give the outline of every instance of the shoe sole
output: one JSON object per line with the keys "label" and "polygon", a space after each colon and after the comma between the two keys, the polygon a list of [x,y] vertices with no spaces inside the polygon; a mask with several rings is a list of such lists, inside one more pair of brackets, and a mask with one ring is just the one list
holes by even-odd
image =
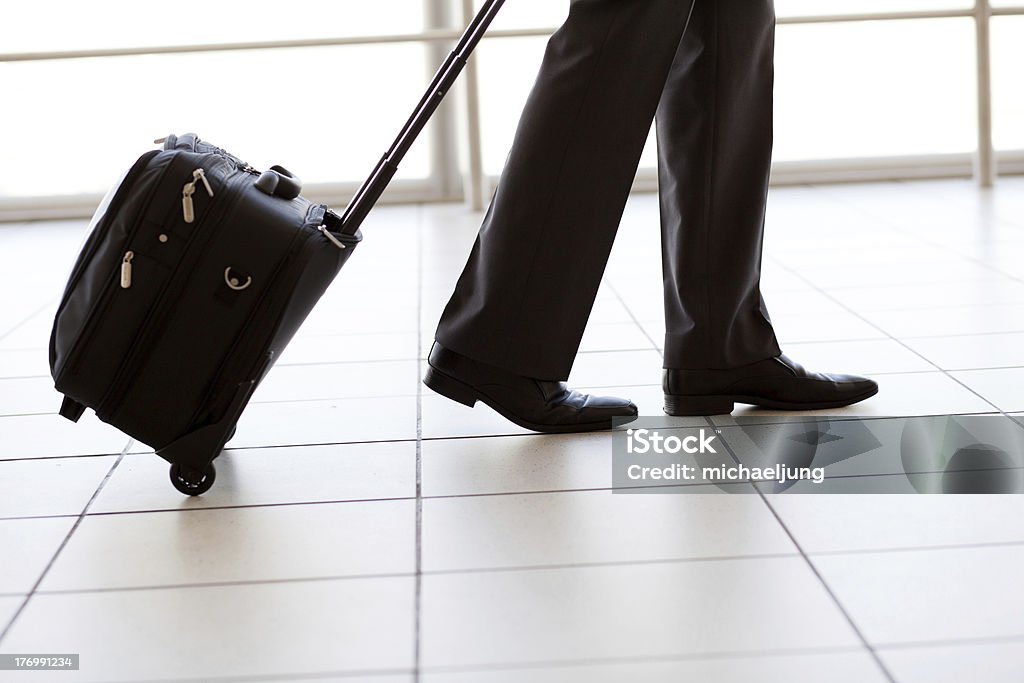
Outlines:
{"label": "shoe sole", "polygon": [[[598,422],[566,425],[547,425],[533,423],[523,419],[507,410],[484,393],[440,371],[428,364],[423,381],[426,386],[438,394],[471,408],[479,401],[485,404],[511,422],[523,428],[540,433],[571,433],[607,430],[612,429],[612,420],[606,420]],[[619,416],[624,419],[629,416]]]}
{"label": "shoe sole", "polygon": [[700,396],[665,395],[664,411],[671,416],[701,416],[730,414],[734,409],[737,402],[774,410],[793,411],[811,411],[845,407],[865,400],[878,393],[878,387],[872,389],[854,397],[838,401],[799,403],[775,401],[756,397],[739,395],[722,395]]}

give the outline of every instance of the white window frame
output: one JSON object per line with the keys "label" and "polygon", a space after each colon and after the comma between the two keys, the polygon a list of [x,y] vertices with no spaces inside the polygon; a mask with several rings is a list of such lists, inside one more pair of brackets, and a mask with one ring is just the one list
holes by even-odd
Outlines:
{"label": "white window frame", "polygon": [[[991,187],[1000,174],[1024,174],[1024,150],[998,153],[993,146],[990,22],[996,16],[1024,15],[1024,7],[991,7],[991,0],[975,0],[974,7],[956,10],[910,11],[779,17],[779,25],[930,19],[967,18],[974,19],[977,57],[977,143],[975,153],[775,162],[772,175],[772,185],[973,176],[980,187]],[[482,210],[497,178],[484,173],[479,78],[475,61],[471,61],[460,84],[461,97],[441,107],[429,141],[433,147],[431,176],[425,181],[397,181],[382,200],[392,203],[464,201],[471,210]],[[0,54],[0,63],[151,55],[407,43],[430,45],[429,55],[439,64],[449,46],[462,34],[454,25],[467,23],[475,11],[473,0],[424,0],[428,27],[419,32],[368,36],[204,44],[193,44]],[[88,216],[101,199],[99,195],[0,198],[0,221]],[[357,183],[334,183],[309,186],[306,193],[320,200],[343,206],[357,189]],[[485,40],[549,36],[555,28],[492,29]],[[657,189],[656,173],[646,169],[638,175],[634,189],[641,192]],[[389,141],[381,140],[382,151]]]}

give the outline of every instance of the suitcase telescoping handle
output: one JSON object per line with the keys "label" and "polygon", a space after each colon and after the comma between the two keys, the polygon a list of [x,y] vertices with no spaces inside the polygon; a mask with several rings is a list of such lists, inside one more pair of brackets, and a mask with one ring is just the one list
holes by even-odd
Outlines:
{"label": "suitcase telescoping handle", "polygon": [[341,233],[353,235],[376,203],[396,173],[399,165],[465,67],[468,59],[486,32],[505,0],[487,0],[436,74],[420,102],[392,145],[354,196],[342,217]]}

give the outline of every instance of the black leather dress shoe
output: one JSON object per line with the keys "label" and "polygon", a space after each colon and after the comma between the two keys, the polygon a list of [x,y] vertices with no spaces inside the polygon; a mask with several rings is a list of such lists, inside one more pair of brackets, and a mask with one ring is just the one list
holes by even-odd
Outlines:
{"label": "black leather dress shoe", "polygon": [[476,361],[444,348],[435,342],[428,358],[428,368],[424,378],[424,384],[439,394],[470,407],[481,401],[515,424],[533,431],[549,433],[578,432],[611,429],[613,417],[634,418],[638,415],[637,407],[626,399],[588,395],[569,389],[563,382],[547,381],[523,377]]}
{"label": "black leather dress shoe", "polygon": [[878,393],[878,385],[872,380],[858,376],[812,373],[784,355],[734,369],[714,370],[665,369],[663,377],[663,387],[665,395],[665,412],[674,416],[728,414],[734,409],[734,403],[744,403],[777,410],[815,410],[843,407],[866,399]]}

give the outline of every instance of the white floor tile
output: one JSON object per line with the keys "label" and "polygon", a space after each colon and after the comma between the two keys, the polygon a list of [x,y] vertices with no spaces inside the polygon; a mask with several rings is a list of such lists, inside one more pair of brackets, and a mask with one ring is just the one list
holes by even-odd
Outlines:
{"label": "white floor tile", "polygon": [[1024,283],[1004,278],[966,282],[932,283],[919,285],[871,286],[830,290],[829,294],[857,312],[943,308],[958,306],[976,307],[996,304],[1024,302]]}
{"label": "white floor tile", "polygon": [[924,495],[918,496],[884,495],[801,495],[769,494],[768,500],[804,551],[810,553],[857,551],[1012,542],[1024,543],[1024,497],[1017,495]]}
{"label": "white floor tile", "polygon": [[456,574],[426,575],[423,580],[421,653],[424,667],[477,666],[498,663],[574,661],[602,658],[671,656],[757,650],[856,646],[857,638],[801,558],[777,558]]}
{"label": "white floor tile", "polygon": [[58,412],[61,405],[62,397],[54,388],[53,380],[48,376],[38,377],[0,379],[0,416],[43,414]]}
{"label": "white floor tile", "polygon": [[24,596],[0,596],[0,625],[6,626],[19,608],[24,600]]}
{"label": "white floor tile", "polygon": [[363,398],[416,395],[419,381],[416,360],[327,364],[323,365],[292,365],[273,368],[251,398],[255,402],[326,400],[344,398]]}
{"label": "white floor tile", "polygon": [[580,353],[588,353],[612,351],[629,351],[643,349],[652,349],[653,345],[636,323],[624,323],[596,324],[587,326],[579,349]]}
{"label": "white floor tile", "polygon": [[417,357],[417,333],[352,334],[348,335],[305,335],[300,331],[281,355],[274,368],[280,368],[291,364],[314,363],[331,363],[413,359]]}
{"label": "white floor tile", "polygon": [[78,423],[73,423],[56,414],[0,417],[0,460],[39,457],[57,457],[77,455],[119,454],[129,442],[128,437],[114,428],[98,420],[89,412]]}
{"label": "white floor tile", "polygon": [[937,640],[995,638],[1024,634],[1024,593],[1020,589],[1020,577],[1024,567],[1024,545],[817,556],[812,559],[820,574],[871,644],[918,643]]}
{"label": "white floor tile", "polygon": [[800,342],[818,342],[856,340],[883,339],[888,335],[851,313],[844,312],[820,314],[810,312],[802,315],[792,314],[782,316],[773,314],[772,321],[780,344],[788,344]]}
{"label": "white floor tile", "polygon": [[601,298],[596,299],[590,315],[589,322],[593,324],[627,323],[632,321],[632,317],[627,310],[618,299],[608,298]]}
{"label": "white floor tile", "polygon": [[435,496],[596,488],[611,487],[611,431],[579,435],[531,435],[467,439],[425,440],[422,444],[422,483],[424,496]]}
{"label": "white floor tile", "polygon": [[864,312],[865,317],[891,335],[903,339],[918,337],[1018,332],[1024,331],[1024,305],[1015,303],[977,307],[965,306],[904,311],[884,311]]}
{"label": "white floor tile", "polygon": [[51,458],[30,460],[0,461],[0,517],[59,515],[77,515],[81,513],[116,460],[114,455],[93,457]]}
{"label": "white floor tile", "polygon": [[1008,642],[948,644],[905,648],[882,648],[879,653],[884,663],[900,683],[961,683],[965,681],[984,681],[988,683],[1019,683],[1021,676],[1021,663],[1024,659],[1024,640]]}
{"label": "white floor tile", "polygon": [[238,424],[237,433],[230,445],[235,448],[340,443],[410,439],[416,439],[416,398],[408,397],[353,399],[251,404],[244,412]]}
{"label": "white floor tile", "polygon": [[[413,577],[294,581],[301,578],[413,572],[418,416],[422,417],[423,564],[422,653],[426,680],[433,683],[530,681],[885,681],[804,559],[795,556],[722,558],[792,552],[791,540],[757,495],[611,495],[611,486],[610,433],[530,436],[482,405],[471,411],[418,386],[416,357],[426,350],[483,217],[449,205],[375,210],[363,245],[299,332],[246,414],[231,449],[218,460],[218,484],[200,499],[186,498],[169,486],[166,463],[137,444],[120,463],[89,510],[86,517],[55,564],[46,589],[110,589],[36,594],[3,644],[4,651],[80,651],[81,675],[35,673],[32,680],[299,679],[412,683],[415,612]],[[882,393],[867,402],[826,414],[877,416],[1023,411],[1024,283],[1024,208],[1017,180],[1010,178],[986,194],[964,180],[772,189],[762,287],[786,352],[813,370],[878,375]],[[901,683],[964,680],[1018,681],[1023,608],[1018,579],[1024,559],[1017,496],[768,496],[776,512]],[[7,623],[129,438],[89,414],[77,425],[58,417],[46,351],[56,303],[86,223],[75,221],[4,227],[0,238],[0,339],[0,545],[9,552],[0,558],[0,629]],[[657,196],[632,197],[574,369],[573,386],[634,399],[644,415],[662,416],[661,374],[664,331],[660,268],[635,268],[659,260]],[[869,482],[883,490],[912,490],[901,463],[869,454],[829,464],[829,491]],[[248,585],[122,590],[116,587],[256,580]],[[771,411],[738,411],[764,421],[776,419]],[[836,252],[853,265],[835,267]]]}
{"label": "white floor tile", "polygon": [[769,313],[773,321],[785,321],[807,317],[815,318],[820,315],[839,316],[848,311],[823,293],[815,290],[807,290],[782,293],[772,296],[766,296],[766,302]]}
{"label": "white floor tile", "polygon": [[1014,368],[1012,369],[996,369],[953,372],[953,376],[990,401],[1001,410],[1007,412],[1024,411],[1024,368]]}
{"label": "white floor tile", "polygon": [[572,387],[605,387],[661,384],[663,360],[659,353],[654,350],[580,354],[576,358],[568,382]]}
{"label": "white floor tile", "polygon": [[[262,507],[86,516],[42,583],[40,590],[53,591],[125,588],[407,573],[415,570],[415,502],[406,500]],[[124,556],[125,548],[131,548],[130,562]]]}
{"label": "white floor tile", "polygon": [[892,338],[866,341],[840,341],[813,343],[790,344],[784,349],[785,353],[806,367],[815,371],[867,375],[934,371],[936,367]]}
{"label": "white floor tile", "polygon": [[89,510],[93,513],[181,509],[333,501],[344,501],[415,497],[415,442],[396,442],[233,450],[229,448],[215,462],[217,474],[215,485],[200,497],[185,497],[171,486],[168,475],[170,465],[154,454],[134,454],[124,458]]}
{"label": "white floor tile", "polygon": [[[45,595],[34,596],[3,643],[7,652],[50,652],[56,649],[81,654],[81,680],[134,681],[157,679],[275,676],[287,679],[306,673],[412,669],[413,659],[413,580],[409,578],[376,578],[203,588]],[[62,671],[53,680],[69,680]]]}
{"label": "white floor tile", "polygon": [[712,487],[670,488],[661,489],[657,495],[631,495],[597,491],[434,499],[423,501],[423,565],[425,571],[665,560],[795,553],[796,549],[760,497],[747,484],[727,487],[734,495],[721,494]]}
{"label": "white floor tile", "polygon": [[527,434],[531,432],[514,424],[481,402],[470,408],[433,392],[424,386],[422,401],[422,437],[428,439],[458,437]]}
{"label": "white floor tile", "polygon": [[898,285],[956,281],[961,282],[970,282],[1000,277],[998,273],[960,257],[953,256],[942,260],[938,259],[905,263],[898,267],[885,264],[864,265],[853,263],[846,265],[827,264],[816,268],[801,266],[799,272],[817,287],[827,289],[885,284]]}
{"label": "white floor tile", "polygon": [[39,376],[49,376],[50,371],[47,354],[43,349],[24,349],[22,350],[14,350],[0,351],[0,378]]}
{"label": "white floor tile", "polygon": [[[314,309],[302,326],[303,333],[309,335],[376,334],[401,333],[415,333],[418,325],[417,308],[413,306],[383,310],[379,309],[350,309],[330,307],[323,305]],[[410,281],[407,286],[414,288],[416,282]]]}
{"label": "white floor tile", "polygon": [[1018,366],[1024,366],[1024,333],[1012,333],[1010,334],[990,334],[908,339],[906,344],[945,370],[962,370]]}
{"label": "white floor tile", "polygon": [[[0,350],[36,350],[46,354],[53,323],[56,307],[52,306],[36,313],[30,318],[20,324],[12,331],[4,330],[5,334],[0,339]],[[7,318],[5,313],[4,319],[19,322],[14,318]],[[39,302],[40,306],[46,302]]]}
{"label": "white floor tile", "polygon": [[767,296],[772,297],[792,292],[804,292],[813,289],[806,281],[781,267],[769,262],[763,265],[761,280],[761,290]]}
{"label": "white floor tile", "polygon": [[525,680],[535,683],[662,683],[669,681],[704,681],[716,683],[819,683],[826,680],[832,683],[882,683],[887,680],[868,652],[814,654],[745,656],[733,659],[711,659],[665,662],[616,663],[505,670],[483,670],[455,673],[434,673],[427,671],[421,677],[422,683],[519,683]]}
{"label": "white floor tile", "polygon": [[0,520],[0,545],[3,549],[4,560],[0,565],[0,594],[11,593],[28,593],[42,574],[75,522],[77,518],[62,517],[10,520]]}
{"label": "white floor tile", "polygon": [[[441,496],[488,493],[529,492],[605,488],[612,488],[611,451],[612,431],[565,435],[544,435],[530,434],[473,438],[427,439],[422,442],[422,484],[424,496]],[[665,418],[674,426],[706,425],[704,418]],[[692,463],[692,458],[687,456],[687,462]]]}
{"label": "white floor tile", "polygon": [[650,336],[658,350],[663,350],[666,333],[665,321],[661,318],[653,318],[651,319],[640,319],[639,324],[646,334]]}

